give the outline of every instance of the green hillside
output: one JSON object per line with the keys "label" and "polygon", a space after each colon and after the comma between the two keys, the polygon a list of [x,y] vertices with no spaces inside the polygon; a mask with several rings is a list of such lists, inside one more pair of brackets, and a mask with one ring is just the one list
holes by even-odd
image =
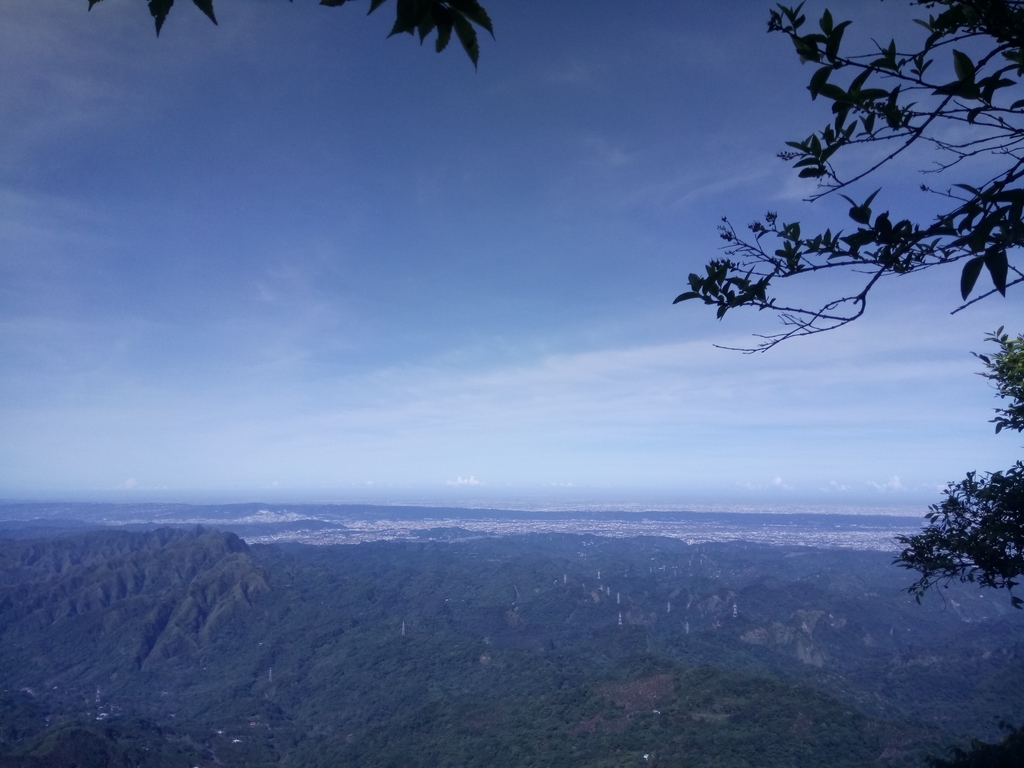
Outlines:
{"label": "green hillside", "polygon": [[906,577],[884,554],[727,544],[690,546],[674,540],[541,535],[459,541],[383,542],[344,547],[248,546],[233,534],[200,529],[142,532],[100,531],[67,538],[0,542],[0,766],[70,765],[65,756],[82,752],[84,765],[349,765],[370,766],[503,765],[898,766],[919,764],[922,753],[973,735],[994,736],[998,717],[1014,719],[1024,710],[1024,621],[1001,602],[973,591],[953,590],[942,600],[918,606],[900,590]]}

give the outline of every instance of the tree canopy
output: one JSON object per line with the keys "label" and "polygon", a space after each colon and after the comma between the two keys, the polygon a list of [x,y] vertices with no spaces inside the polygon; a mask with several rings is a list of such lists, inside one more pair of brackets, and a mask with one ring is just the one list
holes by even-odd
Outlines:
{"label": "tree canopy", "polygon": [[988,743],[972,738],[969,750],[953,748],[948,759],[932,757],[926,759],[926,765],[930,768],[1015,768],[1024,762],[1024,727],[1016,728],[1003,722],[1001,726],[1006,733],[998,743]]}
{"label": "tree canopy", "polygon": [[[446,48],[454,32],[464,50],[476,67],[479,57],[479,43],[474,25],[481,27],[493,36],[492,23],[485,9],[475,0],[396,0],[396,19],[389,36],[404,33],[419,36],[421,44],[432,32],[436,32],[435,49],[439,53]],[[148,8],[155,22],[156,33],[158,37],[175,0],[147,0]],[[217,23],[212,0],[191,0],[215,25]],[[339,7],[351,0],[319,0],[320,6]],[[368,13],[372,13],[388,0],[370,0]],[[89,11],[102,0],[88,0]]]}
{"label": "tree canopy", "polygon": [[[986,587],[1005,588],[1011,593],[1011,603],[1018,608],[1024,607],[1024,600],[1012,594],[1012,590],[1024,572],[1024,463],[1019,461],[1006,472],[994,472],[983,477],[972,471],[960,482],[948,485],[942,503],[930,506],[929,523],[920,534],[896,538],[905,547],[895,562],[903,567],[920,571],[921,577],[909,588],[919,599],[931,586],[952,580],[977,582]],[[998,398],[1010,400],[1007,406],[996,409],[996,433],[1006,428],[1024,432],[1024,337],[1011,338],[1000,329],[987,338],[1000,348],[994,355],[977,354],[987,369],[980,374],[994,382]]]}
{"label": "tree canopy", "polygon": [[[842,41],[851,21],[836,21],[826,9],[814,31],[806,31],[802,5],[771,10],[768,31],[789,37],[801,62],[817,64],[808,86],[812,98],[831,102],[832,120],[805,139],[790,141],[780,157],[820,185],[811,200],[836,193],[849,203],[849,223],[808,235],[797,221],[785,223],[772,211],[742,232],[725,218],[720,228],[725,257],[710,260],[703,274],[690,273],[689,286],[674,302],[697,299],[716,307],[719,319],[734,308],[747,306],[779,313],[784,329],[762,337],[755,350],[765,350],[784,340],[834,329],[863,316],[870,291],[881,279],[959,262],[961,303],[953,312],[1024,281],[1022,266],[1011,259],[1024,242],[1024,187],[1024,98],[1020,88],[1024,67],[1024,0],[911,0],[911,5],[939,13],[917,20],[924,38],[913,45],[874,42],[872,50],[848,53]],[[888,210],[878,211],[886,197],[881,188],[853,198],[855,187],[916,146],[932,147],[934,163],[920,170],[930,174],[919,189],[937,200],[935,213],[929,220],[892,219]],[[777,281],[830,270],[844,273],[850,287],[817,307],[781,303],[773,293]],[[983,270],[991,277],[991,288],[977,288]]]}

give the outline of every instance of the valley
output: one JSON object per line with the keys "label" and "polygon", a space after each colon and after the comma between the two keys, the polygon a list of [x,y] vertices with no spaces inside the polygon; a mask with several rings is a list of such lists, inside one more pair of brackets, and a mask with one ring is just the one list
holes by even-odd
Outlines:
{"label": "valley", "polygon": [[441,529],[418,541],[376,541],[356,545],[248,544],[232,532],[197,527],[140,531],[100,530],[65,537],[0,540],[0,685],[3,709],[0,766],[57,765],[68,744],[89,742],[101,765],[249,765],[893,765],[910,765],[970,736],[997,737],[997,721],[1024,710],[1024,622],[1001,596],[958,586],[919,605],[903,591],[911,579],[883,552],[726,542],[691,544],[676,539],[547,533],[487,538]]}

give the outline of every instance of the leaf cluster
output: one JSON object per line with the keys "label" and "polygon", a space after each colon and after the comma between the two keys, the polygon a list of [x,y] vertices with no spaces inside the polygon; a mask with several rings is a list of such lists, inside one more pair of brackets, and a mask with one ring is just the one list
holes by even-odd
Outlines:
{"label": "leaf cluster", "polygon": [[[979,478],[976,472],[969,472],[965,479],[949,485],[941,504],[931,506],[927,516],[928,524],[921,533],[896,539],[905,548],[894,562],[903,567],[919,571],[922,575],[909,589],[919,600],[928,589],[939,583],[953,580],[977,582],[986,587],[1005,588],[1011,592],[1011,602],[1017,608],[1024,607],[1024,600],[1012,594],[1018,578],[1024,574],[1024,463],[1019,461],[1006,472],[995,472]],[[1001,328],[985,338],[1000,348],[995,354],[974,354],[987,368],[980,374],[994,383],[1000,400],[1011,400],[1007,407],[996,409],[996,433],[1006,428],[1024,432],[1024,337],[1010,338]]]}
{"label": "leaf cluster", "polygon": [[997,434],[1006,428],[1020,432],[1024,431],[1024,337],[1011,338],[1000,328],[985,339],[999,345],[999,351],[992,355],[974,353],[985,365],[988,370],[979,374],[992,381],[995,385],[998,397],[1002,400],[1010,400],[1008,407],[996,409],[996,418],[992,420]]}
{"label": "leaf cluster", "polygon": [[926,759],[927,768],[1013,768],[1024,764],[1024,727],[1015,727],[1005,722],[1000,724],[1005,733],[1002,739],[996,743],[989,743],[976,739],[972,739],[968,751],[958,747],[953,748],[948,759],[931,757]]}
{"label": "leaf cluster", "polygon": [[931,506],[926,519],[930,522],[920,534],[896,537],[904,548],[895,562],[903,567],[919,571],[921,575],[910,590],[919,600],[928,589],[940,583],[956,579],[962,582],[976,582],[985,587],[1004,588],[1011,592],[1010,601],[1016,609],[1024,606],[1024,600],[1011,594],[1017,578],[1024,573],[1024,463],[1018,462],[1011,469],[979,478],[975,472],[968,473],[965,479],[948,486],[941,504]]}
{"label": "leaf cluster", "polygon": [[[905,50],[893,40],[862,53],[846,53],[843,39],[851,21],[836,22],[826,9],[814,31],[806,31],[802,4],[770,11],[769,32],[787,35],[801,61],[818,65],[807,85],[812,99],[831,102],[832,120],[805,139],[789,142],[779,157],[792,163],[801,178],[816,178],[819,188],[812,200],[835,192],[849,202],[850,227],[802,237],[799,223],[780,224],[774,212],[749,226],[750,235],[741,235],[726,219],[721,230],[727,258],[713,260],[704,274],[690,274],[690,290],[677,297],[676,302],[697,299],[717,307],[719,318],[734,307],[747,306],[779,312],[786,330],[763,337],[762,351],[788,338],[834,329],[861,317],[870,291],[881,277],[906,274],[961,261],[961,305],[955,310],[1024,281],[1024,273],[1009,257],[1024,244],[1024,187],[1024,98],[1020,98],[1024,61],[1024,3],[1016,0],[913,0],[911,4],[940,12],[916,21],[928,34],[920,43]],[[920,170],[931,175],[994,165],[1001,169],[981,184],[952,183],[944,190],[921,184],[921,190],[950,202],[929,220],[893,219],[888,212],[871,209],[880,189],[858,200],[842,192],[896,159],[915,144],[930,146],[937,152],[935,165]],[[854,289],[817,307],[779,305],[769,291],[773,281],[827,269],[859,274]],[[880,160],[857,161],[856,148],[877,145],[886,149]],[[992,289],[968,301],[983,269],[991,276]],[[954,78],[938,75],[943,60]],[[836,162],[849,157],[846,172]]]}
{"label": "leaf cluster", "polygon": [[[388,37],[403,33],[419,36],[421,44],[431,32],[436,32],[435,50],[440,53],[447,47],[454,32],[463,48],[476,68],[479,57],[479,45],[475,25],[494,35],[492,23],[483,6],[476,0],[396,0],[396,20]],[[159,35],[175,0],[147,0],[149,10],[155,21],[156,34]],[[217,24],[212,0],[193,0],[194,4],[215,24]],[[352,0],[320,0],[320,6],[339,7]],[[388,0],[370,0],[368,13],[372,13]],[[90,10],[101,0],[88,0]]]}

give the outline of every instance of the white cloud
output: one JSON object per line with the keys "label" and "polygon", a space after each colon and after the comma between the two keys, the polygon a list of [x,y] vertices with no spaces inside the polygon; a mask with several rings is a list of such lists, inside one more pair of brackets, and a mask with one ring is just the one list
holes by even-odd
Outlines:
{"label": "white cloud", "polygon": [[446,481],[446,484],[450,486],[471,486],[482,485],[474,476],[470,475],[467,479],[460,476],[455,480]]}
{"label": "white cloud", "polygon": [[869,486],[879,491],[886,492],[892,491],[899,492],[906,491],[907,489],[900,480],[899,476],[893,475],[889,480],[881,484],[873,481],[868,482]]}

